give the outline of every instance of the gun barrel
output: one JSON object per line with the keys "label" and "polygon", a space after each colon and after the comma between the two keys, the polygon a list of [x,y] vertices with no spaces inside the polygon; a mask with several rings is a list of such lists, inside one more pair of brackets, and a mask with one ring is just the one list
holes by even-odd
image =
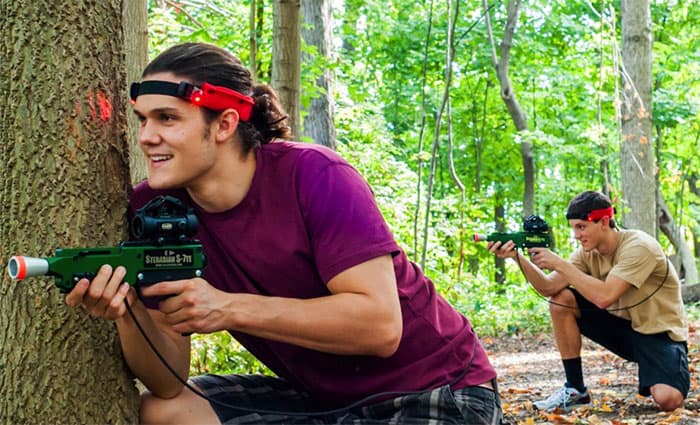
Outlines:
{"label": "gun barrel", "polygon": [[43,275],[47,274],[49,271],[49,263],[47,259],[43,258],[20,256],[12,256],[9,261],[8,266],[8,273],[11,279],[21,280],[27,277]]}
{"label": "gun barrel", "polygon": [[524,235],[521,233],[505,233],[495,232],[487,235],[481,234],[474,234],[472,238],[474,242],[500,242],[504,243],[512,240],[516,245],[520,246],[524,241]]}
{"label": "gun barrel", "polygon": [[472,236],[472,240],[475,242],[479,242],[488,241],[488,237],[487,235],[479,234],[475,234]]}

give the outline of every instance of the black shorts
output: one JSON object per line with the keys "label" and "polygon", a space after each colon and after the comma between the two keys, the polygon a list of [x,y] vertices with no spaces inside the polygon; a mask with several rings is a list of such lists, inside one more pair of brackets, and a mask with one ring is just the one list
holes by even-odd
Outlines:
{"label": "black shorts", "polygon": [[687,343],[673,341],[665,332],[651,335],[642,334],[634,330],[631,325],[631,321],[623,319],[595,306],[576,291],[571,289],[574,294],[582,316],[576,320],[581,333],[593,341],[601,345],[622,358],[638,364],[639,394],[646,396],[650,395],[650,387],[656,384],[667,384],[679,390],[685,398],[689,390],[690,379],[688,366]]}
{"label": "black shorts", "polygon": [[[469,387],[453,391],[448,385],[432,390],[412,393],[385,400],[348,409],[336,409],[318,402],[304,392],[298,391],[281,378],[261,375],[203,375],[192,378],[192,382],[209,398],[211,406],[223,424],[385,424],[390,422],[400,424],[500,424],[503,416],[497,391],[481,387]],[[236,406],[243,409],[232,408],[226,405]]]}

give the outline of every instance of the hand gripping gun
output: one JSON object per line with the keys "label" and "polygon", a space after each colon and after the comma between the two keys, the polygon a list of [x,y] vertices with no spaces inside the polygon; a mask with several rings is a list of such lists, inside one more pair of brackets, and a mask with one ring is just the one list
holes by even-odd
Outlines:
{"label": "hand gripping gun", "polygon": [[472,239],[476,242],[487,241],[498,241],[504,243],[508,241],[513,241],[518,248],[544,247],[548,248],[553,245],[552,238],[549,232],[548,224],[539,216],[531,215],[524,220],[522,232],[508,233],[503,233],[497,232],[486,235],[474,234]]}
{"label": "hand gripping gun", "polygon": [[132,221],[131,231],[136,241],[125,241],[114,247],[76,248],[57,248],[53,257],[40,258],[21,256],[11,256],[8,265],[8,273],[12,279],[20,280],[30,276],[49,275],[55,277],[55,284],[63,294],[70,292],[81,278],[92,280],[101,266],[107,264],[115,268],[119,266],[125,267],[127,272],[124,281],[137,288],[159,282],[200,277],[206,264],[202,244],[198,241],[190,238],[196,234],[198,222],[193,210],[186,208],[180,200],[171,196],[160,196],[153,199],[137,211]]}

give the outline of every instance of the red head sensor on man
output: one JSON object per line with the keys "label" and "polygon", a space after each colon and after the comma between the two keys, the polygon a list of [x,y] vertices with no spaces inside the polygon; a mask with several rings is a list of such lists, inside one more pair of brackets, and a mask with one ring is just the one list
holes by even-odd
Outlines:
{"label": "red head sensor on man", "polygon": [[163,81],[150,80],[139,83],[132,83],[130,90],[131,103],[135,103],[137,98],[141,95],[154,94],[178,97],[195,105],[216,111],[222,111],[229,108],[235,109],[238,113],[241,121],[249,121],[251,116],[254,103],[253,99],[234,90],[226,87],[214,85],[205,82],[199,87],[185,81],[178,83]]}

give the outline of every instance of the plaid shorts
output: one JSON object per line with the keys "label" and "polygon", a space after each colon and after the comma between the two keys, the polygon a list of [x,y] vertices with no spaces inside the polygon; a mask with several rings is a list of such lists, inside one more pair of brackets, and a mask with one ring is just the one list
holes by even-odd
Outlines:
{"label": "plaid shorts", "polygon": [[432,390],[399,394],[394,398],[360,406],[336,409],[318,402],[305,393],[295,389],[284,380],[276,377],[259,375],[201,375],[191,380],[207,397],[222,424],[375,424],[486,424],[497,425],[501,423],[502,413],[498,392],[482,387],[469,387],[453,391],[448,385]]}

